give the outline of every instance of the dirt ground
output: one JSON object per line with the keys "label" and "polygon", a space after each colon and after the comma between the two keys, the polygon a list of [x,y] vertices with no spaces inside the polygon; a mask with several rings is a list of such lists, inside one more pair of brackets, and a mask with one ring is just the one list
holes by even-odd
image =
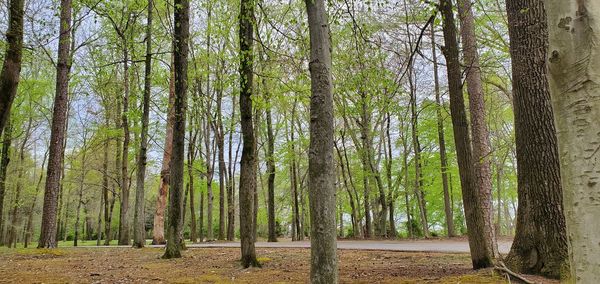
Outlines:
{"label": "dirt ground", "polygon": [[[310,250],[294,248],[256,249],[263,268],[241,269],[238,260],[241,256],[238,248],[194,248],[186,250],[181,259],[169,260],[161,259],[163,248],[147,248],[138,250],[126,248],[63,248],[52,250],[22,249],[11,250],[2,248],[0,252],[0,283],[230,283],[234,282],[249,283],[308,283]],[[470,269],[470,260],[467,254],[422,253],[406,252],[339,250],[340,283],[507,283],[504,277],[490,270],[474,271]],[[526,276],[537,283],[559,283],[545,278]]]}

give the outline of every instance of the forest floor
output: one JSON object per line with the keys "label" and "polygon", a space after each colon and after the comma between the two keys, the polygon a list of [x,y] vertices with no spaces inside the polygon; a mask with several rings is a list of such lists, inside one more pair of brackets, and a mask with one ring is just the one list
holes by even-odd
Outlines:
{"label": "forest floor", "polygon": [[[0,248],[0,283],[152,283],[230,283],[234,282],[249,283],[308,283],[310,250],[305,248],[257,248],[257,254],[263,267],[259,268],[242,269],[239,264],[240,250],[235,248],[191,248],[183,252],[182,259],[162,260],[163,248],[132,249],[128,248],[87,248],[62,248],[50,250]],[[410,252],[366,250],[339,250],[340,283],[507,283],[504,277],[491,270],[472,271],[469,255],[464,253]],[[525,276],[537,283],[559,283],[542,277]]]}

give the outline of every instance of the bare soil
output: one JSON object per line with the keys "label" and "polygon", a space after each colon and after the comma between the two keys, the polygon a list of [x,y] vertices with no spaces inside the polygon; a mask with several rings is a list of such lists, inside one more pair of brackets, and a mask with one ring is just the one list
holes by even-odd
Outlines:
{"label": "bare soil", "polygon": [[[310,250],[297,248],[263,248],[256,250],[263,268],[242,269],[239,264],[240,252],[235,248],[192,248],[185,251],[181,259],[162,260],[163,249],[159,248],[131,249],[127,248],[61,248],[52,250],[24,249],[0,249],[0,283],[230,283],[234,282],[247,283],[308,283]],[[340,283],[507,283],[505,277],[491,270],[473,271],[470,267],[470,260],[468,254],[373,251],[339,250]],[[537,283],[557,283],[559,282],[538,277],[526,276]]]}

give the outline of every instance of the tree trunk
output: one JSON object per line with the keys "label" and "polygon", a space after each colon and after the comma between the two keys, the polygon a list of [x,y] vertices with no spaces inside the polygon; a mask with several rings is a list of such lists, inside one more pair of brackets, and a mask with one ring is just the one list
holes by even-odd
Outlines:
{"label": "tree trunk", "polygon": [[140,147],[138,155],[136,182],[136,198],[134,220],[134,239],[133,246],[137,248],[145,247],[145,216],[144,205],[145,199],[144,195],[145,185],[145,179],[147,159],[148,136],[149,113],[151,89],[152,57],[152,22],[153,0],[148,0],[146,35],[145,81],[144,86],[142,120],[142,126],[140,140]]}
{"label": "tree trunk", "polygon": [[[157,198],[156,207],[153,224],[153,239],[152,244],[156,245],[161,244],[165,244],[164,226],[165,224],[164,216],[166,207],[167,195],[169,190],[170,170],[170,163],[172,155],[173,139],[174,112],[175,90],[175,68],[174,64],[171,64],[171,77],[169,87],[169,96],[165,143],[160,178],[160,184]],[[172,59],[174,61],[173,56]]]}
{"label": "tree trunk", "polygon": [[10,119],[10,112],[14,99],[16,95],[20,78],[22,56],[23,42],[23,26],[24,0],[10,0],[8,25],[8,29],[6,33],[7,47],[4,56],[4,60],[0,76],[0,135]]}
{"label": "tree trunk", "polygon": [[76,213],[75,231],[74,233],[73,246],[76,247],[78,246],[79,233],[80,225],[80,219],[81,207],[83,204],[83,196],[85,176],[86,172],[85,171],[85,157],[86,155],[85,142],[81,150],[82,152],[82,159],[81,174],[79,188],[78,193],[78,197]]}
{"label": "tree trunk", "polygon": [[435,29],[433,24],[431,27],[432,55],[433,65],[434,81],[436,104],[436,113],[440,158],[440,168],[442,180],[444,199],[444,209],[446,221],[447,237],[453,237],[456,235],[454,229],[453,209],[451,205],[448,180],[448,173],[447,175],[448,167],[445,141],[444,126],[444,120],[442,115],[444,106],[442,102],[439,83],[436,40],[435,39]]}
{"label": "tree trunk", "polygon": [[465,68],[467,88],[469,100],[470,120],[472,127],[472,158],[474,174],[473,178],[474,186],[478,191],[479,200],[483,221],[483,231],[486,249],[493,259],[499,257],[493,222],[492,193],[492,188],[490,162],[490,146],[488,129],[486,123],[486,114],[483,90],[475,30],[474,16],[472,10],[472,4],[470,0],[458,0],[458,8],[461,26],[461,36],[463,43],[463,53]]}
{"label": "tree trunk", "polygon": [[311,283],[338,283],[338,276],[336,248],[336,199],[334,149],[334,118],[330,32],[324,0],[305,0],[306,5],[310,37],[310,48],[311,52],[309,66],[311,77],[310,125],[309,168],[309,192],[311,235],[311,268],[310,277]]}
{"label": "tree trunk", "polygon": [[[110,236],[112,216],[112,211],[109,204],[109,176],[108,172],[109,154],[110,138],[107,132],[103,147],[104,154],[103,152],[102,179],[102,198],[104,202],[104,245],[110,245]],[[107,106],[105,106],[105,128],[108,130],[110,126],[109,121],[109,116]],[[112,198],[113,202],[115,198],[113,194]]]}
{"label": "tree trunk", "polygon": [[[235,118],[235,112],[236,108],[235,103],[235,97],[232,97],[232,108],[231,123],[229,131],[228,144],[228,155],[227,184],[227,240],[231,241],[234,240],[235,230],[235,200],[234,183],[235,178],[234,173],[235,166],[234,165],[232,144],[234,128]],[[237,152],[236,154],[235,161],[237,163]],[[219,115],[222,117],[222,114]],[[239,143],[238,148],[239,150]]]}
{"label": "tree trunk", "polygon": [[194,170],[193,165],[195,160],[196,152],[195,146],[197,137],[197,133],[192,133],[193,131],[194,120],[190,116],[190,124],[188,149],[188,153],[187,157],[188,159],[187,163],[188,175],[188,186],[190,205],[190,241],[193,243],[197,243],[196,214],[194,204],[195,200],[194,192],[195,194],[194,179]]}
{"label": "tree trunk", "polygon": [[256,140],[254,131],[252,98],[253,92],[253,63],[254,17],[254,0],[241,0],[241,9],[239,19],[240,67],[240,108],[242,135],[243,144],[240,170],[239,201],[240,213],[241,261],[243,267],[261,266],[256,258],[255,246],[256,230],[256,224],[254,224],[254,211],[258,209],[254,207],[254,195],[256,191],[257,158],[256,155]]}
{"label": "tree trunk", "polygon": [[130,245],[130,229],[128,216],[129,204],[129,195],[130,191],[129,186],[129,173],[128,169],[129,161],[129,152],[130,134],[128,114],[129,110],[129,51],[127,46],[127,42],[123,34],[123,77],[124,75],[123,81],[124,93],[122,99],[122,111],[121,116],[123,133],[124,137],[123,136],[121,167],[121,188],[119,222],[119,245]]}
{"label": "tree trunk", "polygon": [[[600,80],[598,69],[600,62],[598,41],[600,28],[600,9],[597,1],[584,0],[574,1],[561,1],[552,0],[544,2],[547,14],[549,34],[548,65],[550,92],[556,125],[561,178],[568,235],[570,268],[572,280],[578,283],[600,283],[600,226],[596,225],[600,216],[600,186],[598,182],[599,137],[600,129],[598,122],[600,115]],[[552,202],[558,202],[555,191],[547,198],[554,198]],[[553,207],[555,211],[550,214],[558,214],[559,207]],[[547,203],[543,209],[550,209]]]}
{"label": "tree trunk", "polygon": [[2,143],[3,143],[1,155],[0,166],[0,245],[4,245],[4,229],[5,225],[3,211],[4,213],[4,209],[3,209],[6,190],[6,183],[7,171],[10,160],[10,148],[12,141],[12,127],[10,121],[5,125],[5,130]]}
{"label": "tree trunk", "polygon": [[169,214],[167,236],[168,241],[165,253],[162,258],[177,258],[181,257],[181,251],[182,241],[181,237],[183,208],[182,197],[183,188],[184,170],[185,127],[187,99],[188,65],[189,33],[189,2],[186,0],[174,0],[174,48],[175,90],[175,98],[173,108],[174,114],[172,156],[170,170]]}
{"label": "tree trunk", "polygon": [[61,176],[61,170],[63,166],[63,143],[66,131],[65,124],[67,120],[69,74],[71,63],[69,60],[71,33],[71,0],[61,0],[60,17],[60,32],[58,48],[57,73],[56,78],[56,91],[51,128],[51,132],[49,152],[49,159],[45,187],[43,213],[42,218],[40,239],[38,243],[38,248],[55,248],[57,245],[56,235],[57,229],[56,219],[57,215],[57,200]]}
{"label": "tree trunk", "polygon": [[[275,171],[276,173],[274,152],[275,138],[273,133],[272,116],[272,106],[270,102],[270,94],[265,93],[266,107],[267,142],[267,161],[268,187],[268,242],[277,242],[276,222],[275,213]],[[266,88],[266,79],[263,79],[263,88]]]}
{"label": "tree trunk", "polygon": [[518,166],[518,204],[516,234],[511,250],[507,258],[507,264],[519,272],[539,274],[554,278],[565,276],[568,271],[568,248],[566,227],[563,206],[558,148],[547,75],[547,64],[548,30],[543,0],[508,0],[507,4],[511,49],[513,80],[513,100],[515,118],[516,150]]}
{"label": "tree trunk", "polygon": [[492,240],[490,240],[485,228],[486,221],[484,219],[485,213],[480,203],[479,192],[474,182],[473,160],[471,154],[471,145],[466,112],[463,98],[461,73],[459,59],[458,44],[456,38],[456,28],[451,0],[440,0],[440,6],[443,18],[443,25],[445,45],[443,51],[446,58],[450,100],[450,107],[459,171],[461,182],[464,209],[469,238],[469,243],[473,268],[476,269],[488,267],[492,265],[495,257],[494,251],[491,247]]}

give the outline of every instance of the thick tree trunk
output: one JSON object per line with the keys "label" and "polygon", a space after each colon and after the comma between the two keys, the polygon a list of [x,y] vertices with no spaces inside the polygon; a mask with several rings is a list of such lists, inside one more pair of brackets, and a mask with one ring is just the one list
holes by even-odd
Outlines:
{"label": "thick tree trunk", "polygon": [[[598,71],[600,63],[600,48],[597,44],[600,40],[600,6],[598,1],[583,0],[573,1],[563,1],[549,0],[544,2],[547,14],[549,35],[548,64],[550,92],[557,132],[561,179],[568,235],[570,268],[572,280],[578,283],[600,283],[600,228],[597,224],[600,216],[600,187],[598,180],[600,151],[598,151],[600,127],[598,120],[600,116],[600,76]],[[544,209],[549,209],[547,204]]]}
{"label": "thick tree trunk", "polygon": [[490,159],[490,146],[488,129],[486,123],[486,115],[480,65],[476,39],[474,18],[472,10],[472,4],[470,0],[458,0],[458,8],[461,26],[461,37],[462,39],[467,88],[469,99],[470,120],[472,127],[472,158],[474,174],[473,178],[474,186],[478,191],[479,199],[483,221],[483,231],[486,249],[493,258],[497,258],[499,255],[494,229],[492,201],[492,189]]}
{"label": "thick tree trunk", "polygon": [[5,224],[3,212],[4,212],[4,202],[6,191],[6,180],[8,167],[10,160],[10,148],[12,141],[12,127],[10,121],[5,125],[5,129],[2,144],[3,142],[2,148],[0,164],[0,245],[4,245],[4,230]]}
{"label": "thick tree trunk", "polygon": [[20,79],[23,43],[23,26],[24,0],[10,0],[9,10],[8,29],[6,33],[7,43],[7,47],[4,56],[4,60],[0,76],[0,135],[10,119],[10,112],[12,104],[17,93],[18,86]]}
{"label": "thick tree trunk", "polygon": [[185,0],[175,0],[174,3],[174,48],[175,90],[175,98],[173,106],[174,117],[173,132],[172,158],[170,168],[170,177],[169,214],[167,236],[168,241],[165,253],[162,258],[177,258],[181,257],[182,240],[181,235],[183,225],[182,220],[183,210],[182,193],[183,189],[184,169],[185,127],[187,98],[188,68],[189,30],[189,1]]}
{"label": "thick tree trunk", "polygon": [[568,272],[568,249],[566,227],[562,202],[562,189],[560,183],[560,168],[556,136],[549,91],[546,60],[548,41],[548,30],[543,0],[508,0],[507,4],[511,49],[513,77],[513,94],[515,121],[516,148],[518,167],[518,204],[516,234],[510,253],[507,259],[507,264],[519,272],[540,274],[558,279],[562,272]]}
{"label": "thick tree trunk", "polygon": [[140,147],[138,155],[136,182],[136,198],[134,220],[134,237],[133,246],[137,248],[145,247],[145,218],[144,203],[145,199],[144,195],[147,158],[148,138],[149,113],[151,89],[152,59],[152,24],[153,0],[148,0],[147,15],[146,40],[145,76],[142,113],[142,126],[140,138]]}
{"label": "thick tree trunk", "polygon": [[448,175],[447,173],[448,169],[444,128],[444,122],[442,114],[443,112],[443,104],[441,98],[439,82],[436,41],[435,38],[435,29],[433,24],[431,27],[432,55],[433,65],[434,81],[436,104],[436,112],[438,136],[440,159],[440,167],[442,180],[444,199],[444,209],[446,221],[447,237],[455,237],[453,214],[453,209],[451,205],[448,180]]}
{"label": "thick tree trunk", "polygon": [[71,0],[61,0],[60,17],[60,32],[58,48],[57,73],[56,78],[56,91],[51,128],[51,132],[49,154],[49,159],[45,187],[44,202],[40,238],[38,244],[38,248],[55,248],[57,245],[56,235],[57,229],[56,219],[57,215],[57,200],[61,176],[61,170],[63,166],[63,158],[64,139],[66,130],[65,125],[67,119],[69,74],[71,62],[69,62],[71,31]]}
{"label": "thick tree trunk", "polygon": [[167,195],[169,190],[170,172],[170,163],[172,155],[174,115],[175,87],[175,68],[174,64],[171,64],[171,77],[169,87],[168,112],[167,117],[165,143],[163,154],[162,164],[160,178],[160,184],[156,202],[156,206],[153,224],[153,239],[152,244],[156,245],[161,244],[165,244],[164,226],[165,224],[164,216],[166,207]]}
{"label": "thick tree trunk", "polygon": [[257,208],[254,208],[254,197],[256,190],[257,158],[256,155],[256,144],[253,121],[253,108],[252,104],[253,86],[253,68],[254,12],[255,0],[241,0],[241,7],[239,19],[240,65],[240,108],[242,135],[243,144],[240,171],[239,199],[240,215],[241,259],[242,266],[246,268],[252,266],[261,266],[256,258],[255,246],[256,230],[256,224],[254,224],[254,213]]}
{"label": "thick tree trunk", "polygon": [[488,267],[492,265],[495,257],[494,251],[490,245],[492,241],[486,233],[486,228],[485,213],[480,203],[479,191],[474,182],[473,160],[471,154],[471,145],[462,89],[461,73],[459,59],[458,44],[456,38],[456,28],[452,6],[452,2],[448,0],[440,0],[440,8],[443,18],[443,25],[445,45],[443,51],[446,58],[450,100],[450,108],[461,183],[464,209],[469,239],[469,243],[473,267],[476,269]]}
{"label": "thick tree trunk", "polygon": [[309,66],[311,77],[310,126],[309,169],[309,180],[308,178],[311,228],[311,268],[310,277],[311,283],[338,283],[338,274],[336,249],[336,199],[334,149],[334,118],[333,95],[331,51],[330,33],[326,8],[324,0],[305,0],[306,5],[310,37],[310,48],[311,52]]}

